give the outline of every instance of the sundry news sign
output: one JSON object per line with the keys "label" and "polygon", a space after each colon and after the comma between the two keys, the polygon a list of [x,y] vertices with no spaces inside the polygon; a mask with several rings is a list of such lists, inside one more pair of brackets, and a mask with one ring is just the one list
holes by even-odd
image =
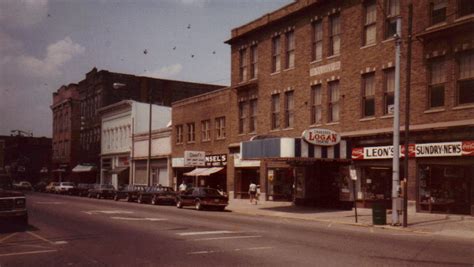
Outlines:
{"label": "sundry news sign", "polygon": [[[408,154],[409,157],[439,157],[462,156],[474,156],[474,141],[461,141],[457,142],[434,143],[420,144],[410,144]],[[393,146],[378,146],[376,147],[361,147],[352,149],[352,159],[356,160],[373,159],[388,159],[393,158]],[[400,158],[405,156],[404,146],[400,146]]]}

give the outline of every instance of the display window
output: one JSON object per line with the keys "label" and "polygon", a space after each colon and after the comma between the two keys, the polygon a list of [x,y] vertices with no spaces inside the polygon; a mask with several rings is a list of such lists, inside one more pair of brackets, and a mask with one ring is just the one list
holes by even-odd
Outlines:
{"label": "display window", "polygon": [[294,176],[292,168],[285,168],[283,169],[268,169],[267,177],[268,187],[268,200],[293,200],[293,192]]}

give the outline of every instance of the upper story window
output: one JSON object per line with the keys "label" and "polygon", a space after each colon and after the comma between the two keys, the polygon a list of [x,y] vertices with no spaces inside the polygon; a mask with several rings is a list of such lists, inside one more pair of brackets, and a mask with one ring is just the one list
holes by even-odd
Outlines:
{"label": "upper story window", "polygon": [[383,111],[384,109],[384,115],[392,114],[392,110],[394,103],[395,80],[395,68],[391,68],[389,69],[384,70],[384,106]]}
{"label": "upper story window", "polygon": [[322,60],[323,50],[323,35],[322,24],[322,20],[318,20],[312,23],[312,52],[312,61]]}
{"label": "upper story window", "polygon": [[321,85],[315,85],[311,87],[311,124],[321,124],[322,122],[322,92]]}
{"label": "upper story window", "polygon": [[286,68],[293,68],[295,64],[295,37],[293,29],[292,31],[290,31],[285,34],[286,38]]}
{"label": "upper story window", "polygon": [[474,104],[474,51],[470,51],[465,53],[460,54],[458,60],[459,68],[459,72],[457,84],[457,104],[461,105],[464,104]]}
{"label": "upper story window", "polygon": [[176,128],[176,143],[179,144],[183,143],[183,125],[177,125]]}
{"label": "upper story window", "polygon": [[247,107],[247,102],[239,102],[239,134],[241,134],[245,132],[246,125]]}
{"label": "upper story window", "polygon": [[216,139],[225,139],[226,135],[225,127],[226,127],[225,117],[220,117],[215,119],[216,135]]}
{"label": "upper story window", "polygon": [[364,32],[364,40],[363,44],[364,46],[368,45],[375,44],[376,40],[376,22],[377,8],[376,1],[374,0],[370,0],[372,1],[366,1],[365,4],[365,11]]}
{"label": "upper story window", "polygon": [[285,128],[290,128],[294,126],[294,93],[293,91],[289,91],[285,93]]}
{"label": "upper story window", "polygon": [[328,121],[331,122],[338,122],[339,120],[339,112],[340,114],[339,107],[339,81],[334,81],[329,83],[328,82],[329,100],[328,106],[329,114]]}
{"label": "upper story window", "polygon": [[272,130],[277,129],[280,127],[280,96],[279,94],[275,94],[271,96],[271,128]]}
{"label": "upper story window", "polygon": [[392,38],[396,33],[396,21],[400,14],[400,0],[386,0],[386,5],[385,9],[386,11],[385,28],[384,35],[385,39]]}
{"label": "upper story window", "polygon": [[250,48],[251,63],[250,70],[250,78],[252,79],[257,78],[258,72],[258,64],[257,66],[258,58],[258,54],[257,45],[252,45]]}
{"label": "upper story window", "polygon": [[280,36],[277,36],[272,38],[272,72],[276,72],[280,71],[281,67],[280,48]]}
{"label": "upper story window", "polygon": [[239,50],[239,64],[240,62],[239,69],[239,77],[240,81],[244,81],[247,80],[247,50],[246,48]]}
{"label": "upper story window", "polygon": [[467,15],[474,14],[474,1],[470,0],[458,0],[458,13],[459,17],[465,16]]}
{"label": "upper story window", "polygon": [[445,91],[446,73],[444,58],[432,60],[429,64],[429,76],[428,99],[428,108],[440,107],[444,106]]}
{"label": "upper story window", "polygon": [[446,20],[447,12],[447,0],[432,0],[430,4],[430,19],[431,25],[432,25],[443,22]]}
{"label": "upper story window", "polygon": [[363,89],[362,87],[363,92],[362,107],[362,117],[371,117],[375,115],[375,73],[367,73],[369,74],[365,74],[362,78],[363,79],[362,83]]}
{"label": "upper story window", "polygon": [[340,36],[341,32],[340,25],[340,14],[334,14],[330,16],[329,20],[329,40],[330,44],[329,51],[329,56],[338,55],[340,54],[340,43],[341,41]]}
{"label": "upper story window", "polygon": [[204,141],[209,141],[211,140],[210,125],[210,120],[205,120],[201,122],[201,140]]}
{"label": "upper story window", "polygon": [[188,123],[187,126],[187,142],[194,142],[195,140],[195,124],[193,123]]}
{"label": "upper story window", "polygon": [[256,132],[257,126],[257,120],[258,104],[258,100],[256,99],[252,99],[250,100],[249,123],[249,132],[252,133]]}

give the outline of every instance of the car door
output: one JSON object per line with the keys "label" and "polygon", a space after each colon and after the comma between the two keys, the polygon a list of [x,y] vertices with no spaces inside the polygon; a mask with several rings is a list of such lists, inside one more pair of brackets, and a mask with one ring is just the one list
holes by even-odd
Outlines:
{"label": "car door", "polygon": [[194,204],[193,199],[193,188],[190,188],[183,192],[182,192],[180,197],[183,204],[184,205],[192,205]]}

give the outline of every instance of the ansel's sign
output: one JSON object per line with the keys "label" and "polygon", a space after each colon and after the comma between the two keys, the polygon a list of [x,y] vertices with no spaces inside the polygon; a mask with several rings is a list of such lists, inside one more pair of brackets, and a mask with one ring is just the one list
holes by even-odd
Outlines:
{"label": "ansel's sign", "polygon": [[340,135],[336,132],[332,130],[319,128],[312,128],[314,129],[309,129],[304,131],[302,135],[302,138],[307,141],[307,142],[315,145],[326,146],[331,146],[335,145],[339,143],[341,139]]}
{"label": "ansel's sign", "polygon": [[[423,144],[410,144],[408,156],[411,157],[437,157],[460,156],[474,156],[474,141],[462,141],[458,142],[431,143]],[[381,146],[377,147],[370,147],[354,148],[352,151],[352,159],[356,160],[369,159],[388,159],[393,157],[393,146]],[[400,157],[404,157],[405,153],[404,150],[404,146],[400,146]]]}
{"label": "ansel's sign", "polygon": [[185,151],[184,154],[184,166],[205,166],[205,152],[203,151]]}
{"label": "ansel's sign", "polygon": [[227,155],[225,154],[217,154],[215,155],[209,155],[205,156],[206,164],[206,166],[225,166],[227,162]]}

